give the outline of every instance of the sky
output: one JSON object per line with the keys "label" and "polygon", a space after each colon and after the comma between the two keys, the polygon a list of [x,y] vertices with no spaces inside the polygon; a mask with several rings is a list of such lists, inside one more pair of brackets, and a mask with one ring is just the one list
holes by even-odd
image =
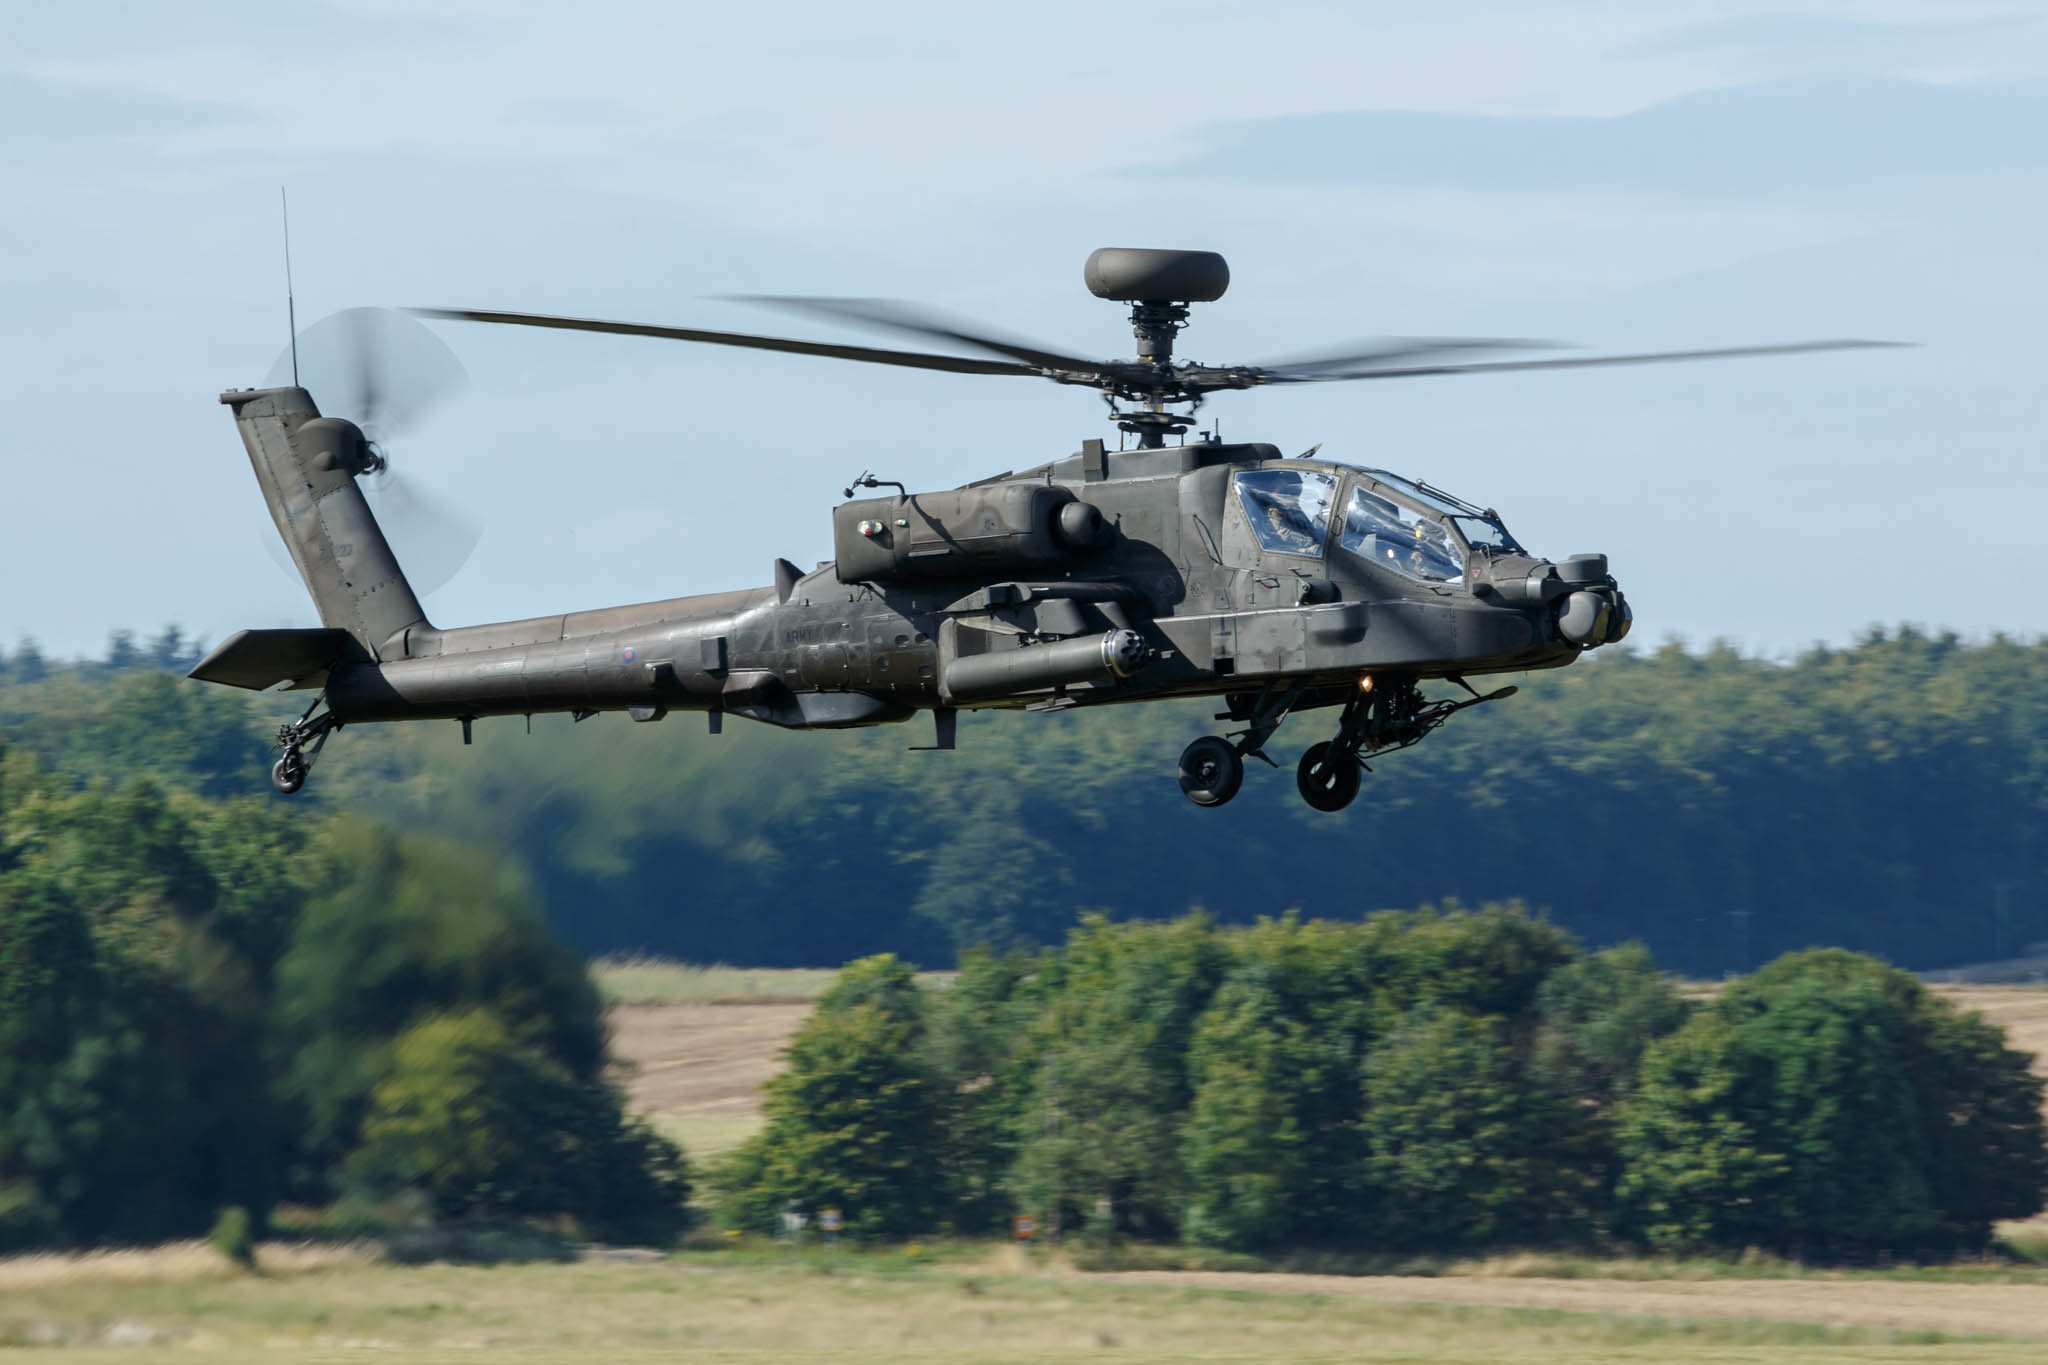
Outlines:
{"label": "sky", "polygon": [[[1619,352],[1853,336],[1916,342],[1910,349],[1667,367],[1294,387],[1215,397],[1201,415],[1226,435],[1420,476],[1490,506],[1538,553],[1606,552],[1638,615],[1638,640],[1725,640],[1775,657],[1894,622],[2034,638],[2048,631],[2032,526],[2047,495],[2048,3],[1999,3],[1335,3],[704,5],[601,3],[76,4],[0,6],[0,650],[30,636],[52,655],[100,655],[110,631],[314,624],[305,591],[289,576],[219,391],[262,383],[288,340],[277,192],[288,187],[299,323],[351,306],[439,305],[538,311],[901,345],[726,300],[754,292],[904,297],[1085,354],[1129,354],[1122,311],[1085,293],[1080,264],[1097,245],[1208,247],[1230,258],[1231,292],[1197,311],[1179,353],[1211,363],[1254,363],[1379,335],[1530,336]],[[434,323],[470,379],[427,423],[387,444],[395,465],[483,532],[474,556],[426,605],[447,626],[764,584],[777,555],[808,565],[830,555],[830,506],[861,469],[930,489],[1046,461],[1113,432],[1086,390],[653,341]]]}

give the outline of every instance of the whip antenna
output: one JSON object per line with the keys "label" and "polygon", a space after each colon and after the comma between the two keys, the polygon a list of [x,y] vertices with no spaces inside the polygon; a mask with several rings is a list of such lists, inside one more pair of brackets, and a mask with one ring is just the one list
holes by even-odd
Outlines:
{"label": "whip antenna", "polygon": [[289,240],[289,225],[288,202],[285,188],[280,186],[280,199],[283,230],[284,255],[287,283],[288,325],[290,332],[290,349],[292,364],[293,387],[299,387],[298,359],[296,345],[295,302],[293,294],[291,260]]}

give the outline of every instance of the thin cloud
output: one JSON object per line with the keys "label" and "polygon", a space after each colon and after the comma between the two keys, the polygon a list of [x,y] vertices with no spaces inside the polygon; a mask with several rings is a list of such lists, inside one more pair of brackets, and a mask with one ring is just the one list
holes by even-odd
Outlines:
{"label": "thin cloud", "polygon": [[1604,190],[1701,195],[1779,195],[1938,176],[2048,170],[2048,148],[2036,132],[2048,124],[2048,80],[1939,86],[1900,79],[1830,77],[1777,81],[1706,91],[1614,117],[1490,116],[1367,110],[1278,117],[1215,125],[1197,134],[1195,151],[1177,163],[1142,169],[1140,175],[1255,182],[1525,191]]}
{"label": "thin cloud", "polygon": [[1758,56],[1823,56],[1839,62],[1891,56],[1924,56],[1930,45],[1972,42],[2038,26],[2034,16],[2004,14],[1957,20],[1885,21],[1852,20],[1811,14],[1790,13],[1749,15],[1680,27],[1619,49],[1617,56],[1661,56],[1740,53]]}

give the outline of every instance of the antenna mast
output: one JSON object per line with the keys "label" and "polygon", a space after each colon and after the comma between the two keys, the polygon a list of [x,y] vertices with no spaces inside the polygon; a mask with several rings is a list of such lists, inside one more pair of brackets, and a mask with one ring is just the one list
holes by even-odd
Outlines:
{"label": "antenna mast", "polygon": [[287,284],[288,322],[292,363],[293,387],[299,387],[298,360],[296,346],[295,302],[293,292],[290,248],[288,203],[285,187],[280,186],[280,202],[283,227],[284,255]]}

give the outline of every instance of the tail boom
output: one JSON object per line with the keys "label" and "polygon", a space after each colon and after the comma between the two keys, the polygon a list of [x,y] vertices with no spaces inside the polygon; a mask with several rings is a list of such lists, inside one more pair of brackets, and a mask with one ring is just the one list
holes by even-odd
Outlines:
{"label": "tail boom", "polygon": [[361,429],[346,420],[322,417],[307,390],[296,387],[223,392],[221,402],[231,408],[269,510],[326,627],[346,631],[373,660],[404,654],[407,631],[431,630],[417,596],[405,578],[356,480],[373,463]]}

